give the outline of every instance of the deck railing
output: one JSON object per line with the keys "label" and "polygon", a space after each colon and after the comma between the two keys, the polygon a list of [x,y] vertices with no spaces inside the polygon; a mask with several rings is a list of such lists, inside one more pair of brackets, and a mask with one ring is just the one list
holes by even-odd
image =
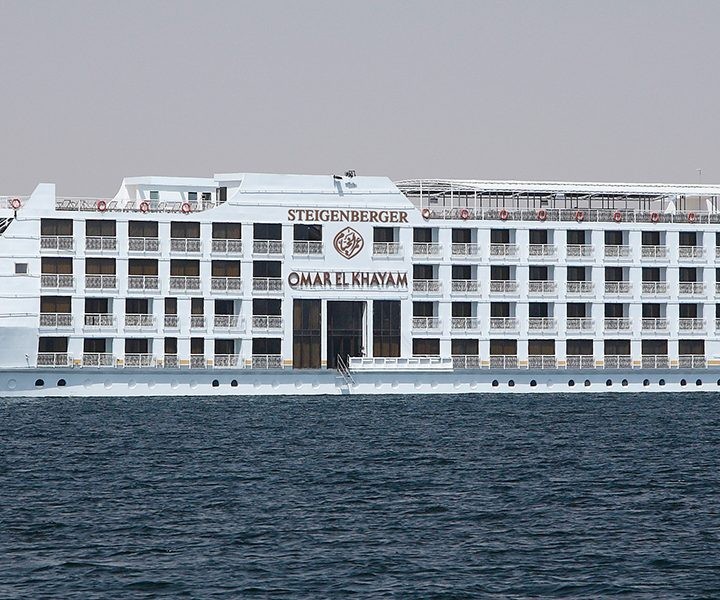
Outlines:
{"label": "deck railing", "polygon": [[324,250],[322,241],[301,241],[293,241],[293,254],[301,256],[319,256],[323,254]]}
{"label": "deck railing", "polygon": [[73,323],[72,313],[41,313],[40,315],[39,324],[41,328],[71,328]]}
{"label": "deck railing", "polygon": [[282,355],[261,355],[253,354],[251,360],[251,367],[255,369],[278,369],[283,368]]}
{"label": "deck railing", "polygon": [[115,316],[111,313],[88,313],[84,315],[84,326],[87,328],[111,328],[115,327]]}
{"label": "deck railing", "polygon": [[159,277],[156,275],[129,275],[127,280],[128,284],[128,289],[133,291],[138,290],[151,290],[155,291],[159,290]]}
{"label": "deck railing", "polygon": [[101,290],[117,290],[117,276],[113,274],[85,274],[85,285],[86,289]]}
{"label": "deck railing", "polygon": [[451,280],[451,292],[461,294],[474,294],[480,292],[480,285],[478,281],[472,280],[457,280],[453,279],[455,280]]}
{"label": "deck railing", "polygon": [[253,329],[267,330],[268,329],[282,329],[283,325],[283,321],[282,316],[276,315],[253,315],[252,322]]}
{"label": "deck railing", "polygon": [[40,239],[40,246],[41,250],[51,250],[63,252],[66,251],[70,252],[74,250],[74,238],[71,236],[42,235]]}
{"label": "deck railing", "polygon": [[211,246],[211,250],[213,253],[224,254],[242,254],[243,247],[241,239],[212,239]]}
{"label": "deck railing", "polygon": [[196,254],[202,252],[202,243],[200,238],[171,238],[170,243],[170,248],[171,252],[179,252],[191,254]]}
{"label": "deck railing", "polygon": [[401,248],[401,244],[398,242],[373,242],[373,256],[396,256],[400,254]]}
{"label": "deck railing", "polygon": [[128,253],[155,253],[159,251],[159,238],[155,237],[130,237],[128,240]]}

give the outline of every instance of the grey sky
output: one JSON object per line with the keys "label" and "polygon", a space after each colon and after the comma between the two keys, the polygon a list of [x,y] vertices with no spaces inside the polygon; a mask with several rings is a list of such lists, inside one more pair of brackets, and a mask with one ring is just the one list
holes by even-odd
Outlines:
{"label": "grey sky", "polygon": [[113,194],[124,175],[210,175],[215,172],[252,171],[322,174],[353,168],[360,173],[393,177],[450,177],[504,179],[695,182],[702,166],[704,182],[720,182],[718,157],[720,86],[720,2],[610,1],[341,1],[70,1],[0,0],[0,194],[27,193],[40,181],[57,182],[59,194],[91,196]]}

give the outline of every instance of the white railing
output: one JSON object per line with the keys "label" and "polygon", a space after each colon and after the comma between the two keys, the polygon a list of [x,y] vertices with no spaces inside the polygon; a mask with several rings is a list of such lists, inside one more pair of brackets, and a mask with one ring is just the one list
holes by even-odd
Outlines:
{"label": "white railing", "polygon": [[192,369],[203,369],[207,367],[207,363],[204,354],[191,354],[190,358],[189,367]]}
{"label": "white railing", "polygon": [[46,366],[65,367],[69,365],[69,356],[67,353],[47,352],[39,352],[37,356],[37,367]]}
{"label": "white railing", "polygon": [[365,370],[369,371],[380,370],[405,371],[448,371],[453,369],[453,360],[449,357],[443,357],[431,355],[418,355],[410,357],[349,357],[349,367],[351,371],[360,371]]}
{"label": "white railing", "polygon": [[704,355],[680,355],[678,358],[678,368],[706,368],[706,359]]}
{"label": "white railing", "polygon": [[324,253],[323,242],[319,241],[294,241],[293,246],[293,255],[314,255],[316,256],[321,255]]}
{"label": "white railing", "polygon": [[641,254],[642,258],[649,259],[667,259],[669,256],[668,247],[663,245],[643,245],[641,248]]}
{"label": "white railing", "polygon": [[179,327],[179,322],[178,315],[166,314],[164,317],[164,327],[170,329],[175,329]]}
{"label": "white railing", "polygon": [[115,316],[111,313],[88,313],[84,315],[84,323],[85,327],[110,328],[115,328]]}
{"label": "white railing", "polygon": [[170,243],[170,248],[171,252],[194,253],[200,253],[202,249],[202,244],[200,238],[171,238]]}
{"label": "white railing", "polygon": [[476,369],[480,368],[481,364],[479,356],[471,355],[453,355],[452,357],[453,369]]}
{"label": "white railing", "polygon": [[566,293],[569,295],[579,295],[592,294],[594,290],[594,283],[591,281],[568,281],[566,284]]}
{"label": "white railing", "polygon": [[629,258],[631,255],[631,247],[628,245],[605,245],[604,250],[604,254],[605,258],[616,258],[620,259],[625,258]]}
{"label": "white railing", "polygon": [[178,291],[183,290],[187,290],[192,291],[200,289],[200,276],[170,276],[170,289]]}
{"label": "white railing", "polygon": [[85,367],[90,366],[97,367],[114,366],[114,359],[112,353],[83,353],[82,364]]}
{"label": "white railing", "polygon": [[518,329],[518,319],[514,317],[490,317],[490,330],[503,330],[501,331],[513,330],[513,331]]}
{"label": "white railing", "polygon": [[451,280],[451,293],[474,294],[480,292],[480,285],[477,281],[471,280]]}
{"label": "white railing", "polygon": [[283,253],[283,245],[281,240],[253,240],[253,254],[272,255],[278,255]]}
{"label": "white railing", "polygon": [[528,282],[528,294],[540,294],[542,295],[553,294],[556,292],[557,286],[556,282],[552,281],[542,281],[532,280]]}
{"label": "white railing", "polygon": [[518,368],[518,361],[516,355],[490,355],[490,363],[489,365],[491,369],[514,369]]}
{"label": "white railing", "polygon": [[679,252],[679,258],[682,259],[696,260],[701,259],[705,256],[705,248],[702,246],[679,246],[678,250]]}
{"label": "white railing", "polygon": [[680,332],[685,333],[695,332],[694,333],[704,332],[705,328],[705,318],[680,318],[678,321],[678,328]]}
{"label": "white railing", "polygon": [[86,274],[85,279],[85,285],[86,289],[117,290],[117,276],[109,274]]}
{"label": "white railing", "polygon": [[716,331],[720,331],[720,318],[716,318],[715,321],[715,327]]}
{"label": "white railing", "polygon": [[594,246],[586,244],[582,245],[576,244],[571,244],[566,246],[566,254],[568,258],[589,258],[593,256],[594,250]]}
{"label": "white railing", "polygon": [[414,292],[423,293],[439,293],[441,290],[441,280],[434,280],[414,279],[412,283],[412,287]]}
{"label": "white railing", "polygon": [[41,250],[70,251],[74,251],[74,238],[71,236],[42,235],[40,239],[40,246]]}
{"label": "white railing", "polygon": [[480,320],[476,317],[451,317],[451,330],[474,330],[479,328]]}
{"label": "white railing", "polygon": [[668,294],[668,285],[666,281],[643,281],[641,285],[641,290],[643,295],[652,295],[656,296]]}
{"label": "white railing", "polygon": [[214,315],[214,328],[223,329],[227,329],[236,328],[240,322],[238,315]]}
{"label": "white railing", "polygon": [[117,250],[117,238],[113,236],[91,236],[86,238],[86,251],[113,252]]}
{"label": "white railing", "polygon": [[191,329],[204,329],[206,326],[205,315],[191,315],[190,321],[190,325]]}
{"label": "white railing", "polygon": [[178,355],[176,354],[165,354],[164,357],[163,366],[166,368],[178,368],[179,364]]}
{"label": "white railing", "polygon": [[716,284],[715,288],[716,294],[720,294],[720,282],[716,282]]}
{"label": "white railing", "polygon": [[607,331],[626,331],[631,329],[632,319],[628,318],[606,317],[604,320],[604,329]]}
{"label": "white railing", "polygon": [[281,291],[283,286],[283,281],[281,278],[261,277],[253,277],[253,291],[265,291],[270,292]]}
{"label": "white railing", "polygon": [[452,243],[451,248],[451,254],[452,258],[465,257],[475,257],[479,256],[480,252],[479,245],[476,243]]}
{"label": "white railing", "polygon": [[215,354],[213,363],[215,368],[234,368],[238,367],[239,360],[239,356],[234,354]]}
{"label": "white railing", "polygon": [[680,282],[678,288],[679,294],[684,295],[691,295],[700,296],[704,295],[705,291],[705,287],[703,282]]}
{"label": "white railing", "polygon": [[412,328],[422,330],[435,329],[439,329],[441,326],[441,321],[438,317],[419,316],[421,317],[414,316],[412,319]]}
{"label": "white railing", "polygon": [[41,274],[41,287],[44,288],[69,289],[74,288],[74,276],[71,274]]}
{"label": "white railing", "polygon": [[592,318],[582,317],[568,317],[566,320],[566,331],[589,331],[594,330],[595,326],[595,322]]}
{"label": "white railing", "polygon": [[251,367],[255,369],[279,369],[283,367],[282,356],[280,355],[259,355],[253,354],[251,360]]}
{"label": "white railing", "polygon": [[595,361],[593,355],[566,355],[566,368],[575,369],[588,369],[595,368]]}
{"label": "white railing", "polygon": [[252,325],[253,329],[281,329],[283,326],[283,320],[282,316],[276,315],[253,315],[252,320]]}
{"label": "white railing", "polygon": [[395,256],[400,254],[401,247],[400,243],[396,242],[373,242],[373,256]]}
{"label": "white railing", "polygon": [[628,369],[632,368],[632,359],[630,355],[604,355],[604,368],[609,369]]}
{"label": "white railing", "polygon": [[528,369],[557,369],[557,361],[555,355],[528,355]]}
{"label": "white railing", "polygon": [[666,355],[642,355],[641,360],[641,365],[643,369],[669,368],[669,357]]}
{"label": "white railing", "polygon": [[514,244],[507,244],[491,243],[490,248],[490,257],[493,258],[502,258],[500,257],[514,258],[518,256],[518,245]]}
{"label": "white railing", "polygon": [[441,244],[436,243],[415,242],[413,245],[413,256],[437,256],[441,254]]}
{"label": "white railing", "polygon": [[41,313],[39,323],[41,328],[65,328],[72,327],[72,313]]}
{"label": "white railing", "polygon": [[627,281],[610,281],[605,283],[605,294],[612,295],[629,295],[632,291],[632,286],[631,282]]}
{"label": "white railing", "polygon": [[557,328],[557,322],[555,318],[543,317],[529,317],[528,320],[528,331],[555,331]]}
{"label": "white railing", "polygon": [[242,282],[240,277],[211,277],[211,289],[214,291],[235,291],[240,290],[242,286]]}
{"label": "white railing", "polygon": [[212,239],[211,244],[211,250],[213,253],[228,254],[242,254],[242,239]]}
{"label": "white railing", "polygon": [[156,275],[128,275],[128,290],[159,290],[159,277]]}
{"label": "white railing", "polygon": [[516,294],[518,291],[518,282],[515,280],[490,280],[490,294]]}
{"label": "white railing", "polygon": [[669,323],[667,318],[642,318],[642,331],[667,331],[669,327]]}
{"label": "white railing", "polygon": [[159,238],[155,237],[130,237],[128,240],[128,252],[133,253],[154,253],[159,251]]}
{"label": "white railing", "polygon": [[528,253],[530,257],[535,258],[551,258],[556,256],[557,250],[555,245],[551,244],[530,244],[528,248]]}
{"label": "white railing", "polygon": [[124,360],[124,367],[147,367],[152,366],[153,362],[153,358],[152,354],[148,353],[126,353]]}
{"label": "white railing", "polygon": [[125,314],[125,328],[155,328],[155,316],[151,314]]}

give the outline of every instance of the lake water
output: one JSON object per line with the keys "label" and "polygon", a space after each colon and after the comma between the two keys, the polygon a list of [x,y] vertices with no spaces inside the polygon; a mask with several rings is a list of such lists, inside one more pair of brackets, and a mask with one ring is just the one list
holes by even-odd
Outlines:
{"label": "lake water", "polygon": [[720,598],[720,394],[625,395],[295,398],[0,400],[0,598],[328,598],[352,596],[374,598],[565,597]]}

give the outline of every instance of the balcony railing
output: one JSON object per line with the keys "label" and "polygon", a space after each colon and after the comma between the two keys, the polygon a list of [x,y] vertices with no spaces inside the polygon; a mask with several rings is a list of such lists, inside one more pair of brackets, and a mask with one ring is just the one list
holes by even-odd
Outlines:
{"label": "balcony railing", "polygon": [[283,321],[282,316],[276,315],[253,315],[252,322],[253,329],[259,329],[263,330],[274,329],[281,329],[283,326]]}
{"label": "balcony railing", "polygon": [[414,292],[421,293],[435,294],[441,292],[441,280],[434,280],[414,279],[412,283],[412,288]]}
{"label": "balcony railing", "polygon": [[716,318],[715,321],[715,327],[716,331],[720,331],[720,318]]}
{"label": "balcony railing", "polygon": [[668,294],[668,285],[666,281],[643,281],[641,285],[641,290],[643,295],[648,296],[664,296]]}
{"label": "balcony railing", "polygon": [[459,294],[477,294],[480,290],[480,285],[477,281],[471,280],[451,280],[451,292]]}
{"label": "balcony railing", "polygon": [[148,353],[126,353],[124,360],[124,367],[148,367],[152,366],[153,362],[153,358],[152,354]]}
{"label": "balcony railing", "polygon": [[239,315],[214,315],[214,328],[219,329],[230,329],[237,328],[240,322]]}
{"label": "balcony railing", "polygon": [[678,328],[681,333],[701,333],[705,331],[705,318],[680,318],[678,321]]}
{"label": "balcony railing", "polygon": [[261,277],[253,277],[253,290],[257,291],[274,292],[281,291],[283,287],[283,281],[281,278]]}
{"label": "balcony railing", "polygon": [[86,238],[86,251],[91,252],[115,252],[117,249],[117,238],[113,236],[91,236]]}
{"label": "balcony railing", "polygon": [[435,317],[419,316],[421,317],[414,316],[412,319],[412,328],[417,330],[421,330],[438,329],[441,327],[441,321],[439,318]]}
{"label": "balcony railing", "polygon": [[528,355],[528,369],[557,369],[557,361],[555,355]]}
{"label": "balcony railing", "polygon": [[151,290],[155,291],[159,290],[159,277],[156,275],[128,275],[128,290]]}
{"label": "balcony railing", "polygon": [[641,365],[643,369],[669,368],[669,357],[666,355],[642,355],[641,360]]}
{"label": "balcony railing", "polygon": [[74,238],[71,236],[42,235],[40,239],[40,246],[41,250],[50,250],[62,252],[72,252],[74,249]]}
{"label": "balcony railing", "polygon": [[591,295],[594,291],[594,283],[591,281],[568,281],[566,284],[566,295]]}
{"label": "balcony railing", "polygon": [[293,254],[296,255],[317,256],[321,256],[324,251],[322,241],[294,241],[293,246]]}
{"label": "balcony railing", "polygon": [[595,361],[593,355],[566,355],[566,368],[575,369],[586,369],[595,368]]}
{"label": "balcony railing", "polygon": [[179,362],[177,354],[165,354],[164,357],[163,366],[166,368],[178,368]]}
{"label": "balcony railing", "polygon": [[242,290],[242,282],[240,277],[211,277],[211,289],[214,291],[228,291],[226,292]]}
{"label": "balcony railing", "polygon": [[441,253],[441,244],[436,243],[415,242],[413,245],[413,256],[439,256]]}
{"label": "balcony railing", "polygon": [[566,331],[593,331],[595,327],[595,323],[592,318],[582,317],[568,317],[566,320]]}
{"label": "balcony railing", "polygon": [[115,316],[111,313],[88,313],[84,315],[84,324],[86,328],[115,328]]}
{"label": "balcony railing", "polygon": [[518,319],[514,317],[490,317],[490,331],[516,331],[518,328]]}
{"label": "balcony railing", "polygon": [[479,328],[480,320],[476,317],[451,317],[451,330],[475,330]]}
{"label": "balcony railing", "polygon": [[41,328],[68,328],[72,327],[72,313],[41,313],[39,323]]}
{"label": "balcony railing", "polygon": [[490,280],[490,294],[517,294],[518,290],[518,282],[515,280]]}
{"label": "balcony railing", "polygon": [[568,258],[585,259],[593,257],[594,251],[594,246],[587,244],[582,245],[578,244],[571,244],[566,246],[566,254]]}
{"label": "balcony railing", "polygon": [[632,323],[632,319],[623,317],[624,318],[609,317],[604,318],[604,325],[605,331],[627,331],[631,329]]}
{"label": "balcony railing", "polygon": [[669,258],[668,247],[663,245],[643,245],[641,248],[641,255],[643,259],[656,260],[663,260]]}
{"label": "balcony railing", "polygon": [[200,289],[200,276],[170,276],[170,289],[177,291],[196,291]]}
{"label": "balcony railing", "polygon": [[252,355],[251,364],[252,368],[257,369],[279,369],[283,367],[282,356],[280,355],[256,355]]}
{"label": "balcony railing", "polygon": [[212,239],[211,246],[212,253],[225,254],[242,254],[242,239]]}
{"label": "balcony railing", "polygon": [[642,331],[668,331],[669,327],[669,322],[667,318],[642,318]]}
{"label": "balcony railing", "polygon": [[130,237],[128,240],[128,249],[129,253],[157,253],[159,250],[159,238],[155,237]]}
{"label": "balcony railing", "polygon": [[59,367],[65,367],[69,365],[69,356],[67,353],[47,352],[39,352],[37,356],[37,366],[40,367],[48,366]]}
{"label": "balcony railing", "polygon": [[51,289],[74,289],[74,276],[71,274],[41,274],[41,287]]}
{"label": "balcony railing", "polygon": [[191,315],[190,321],[190,325],[191,329],[205,329],[206,325],[205,315]]}
{"label": "balcony railing", "polygon": [[82,364],[85,367],[108,367],[114,365],[114,358],[112,353],[83,353]]}
{"label": "balcony railing", "polygon": [[396,256],[400,254],[401,247],[400,243],[396,242],[373,242],[373,256]]}
{"label": "balcony railing", "polygon": [[155,328],[155,316],[151,314],[125,314],[125,328]]}
{"label": "balcony railing", "polygon": [[632,368],[632,357],[629,355],[605,355],[604,360],[604,369],[628,369]]}
{"label": "balcony railing", "polygon": [[213,363],[215,368],[234,368],[238,367],[239,360],[239,356],[234,354],[215,354]]}
{"label": "balcony railing", "polygon": [[452,357],[453,369],[475,369],[480,368],[481,365],[479,356],[471,355],[453,355]]}
{"label": "balcony railing", "polygon": [[518,249],[518,245],[514,244],[491,243],[490,248],[490,258],[517,258],[519,252]]}
{"label": "balcony railing", "polygon": [[550,295],[555,294],[557,289],[557,284],[553,281],[542,281],[532,280],[528,282],[528,294]]}
{"label": "balcony railing", "polygon": [[479,245],[476,243],[452,243],[451,248],[451,257],[454,258],[476,257],[480,255]]}
{"label": "balcony railing", "polygon": [[557,252],[556,246],[552,244],[530,244],[528,248],[529,257],[534,258],[552,258],[556,256]]}
{"label": "balcony railing", "polygon": [[555,331],[557,328],[557,322],[555,318],[543,317],[529,317],[528,320],[528,331]]}
{"label": "balcony railing", "polygon": [[605,245],[604,252],[605,259],[606,258],[624,259],[631,257],[631,247],[628,245]]}
{"label": "balcony railing", "polygon": [[680,355],[678,358],[678,368],[706,368],[706,357],[703,355]]}
{"label": "balcony railing", "polygon": [[679,294],[684,295],[700,296],[704,296],[705,292],[705,287],[703,282],[680,282],[678,288]]}
{"label": "balcony railing", "polygon": [[198,238],[171,238],[170,243],[170,248],[171,252],[176,252],[192,254],[196,254],[202,252],[202,241]]}
{"label": "balcony railing", "polygon": [[117,276],[112,274],[86,274],[85,279],[85,285],[86,289],[101,290],[117,290]]}
{"label": "balcony railing", "polygon": [[253,240],[253,253],[259,255],[279,255],[283,253],[283,245],[281,240]]}
{"label": "balcony railing", "polygon": [[164,327],[168,329],[175,329],[179,327],[179,322],[178,315],[172,314],[166,314],[164,317]]}
{"label": "balcony railing", "polygon": [[207,367],[207,363],[204,354],[191,354],[190,359],[189,365],[191,369],[203,369]]}
{"label": "balcony railing", "polygon": [[678,250],[679,252],[679,258],[682,260],[699,260],[705,258],[705,248],[702,246],[679,246]]}
{"label": "balcony railing", "polygon": [[610,295],[628,295],[632,293],[632,286],[631,282],[627,281],[609,281],[605,283],[605,294]]}
{"label": "balcony railing", "polygon": [[518,365],[517,355],[490,355],[490,369],[516,369]]}

